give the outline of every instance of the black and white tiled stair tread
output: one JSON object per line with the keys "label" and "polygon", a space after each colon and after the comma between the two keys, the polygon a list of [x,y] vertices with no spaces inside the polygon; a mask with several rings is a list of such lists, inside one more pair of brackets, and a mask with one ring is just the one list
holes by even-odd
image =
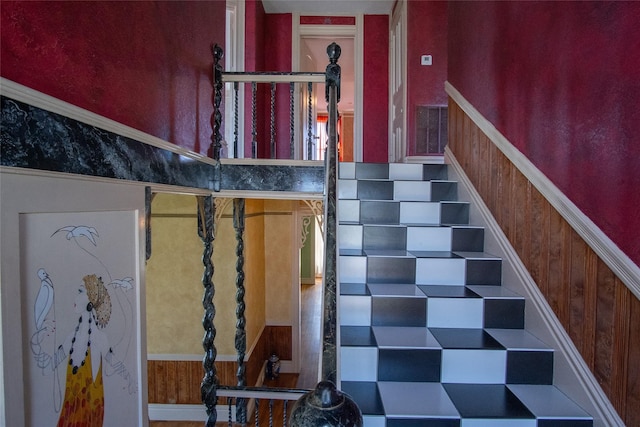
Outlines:
{"label": "black and white tiled stair tread", "polygon": [[461,384],[454,384],[434,382],[407,382],[381,381],[377,382],[342,382],[342,390],[359,403],[365,419],[365,425],[372,426],[501,426],[548,426],[570,426],[579,427],[592,425],[591,417],[556,387],[548,385]]}
{"label": "black and white tiled stair tread", "polygon": [[592,426],[592,419],[553,385],[553,351],[524,330],[524,298],[501,286],[501,259],[484,252],[484,229],[469,225],[469,204],[457,201],[457,183],[447,179],[447,165],[426,165],[341,163],[339,171],[339,243],[341,326],[341,387],[357,401],[365,416],[365,427],[454,426],[470,427],[489,426]]}
{"label": "black and white tiled stair tread", "polygon": [[341,326],[342,380],[347,381],[391,381],[414,382],[418,381],[460,383],[541,384],[550,385],[553,379],[553,352],[534,337],[522,329],[479,329],[429,328],[422,326]]}

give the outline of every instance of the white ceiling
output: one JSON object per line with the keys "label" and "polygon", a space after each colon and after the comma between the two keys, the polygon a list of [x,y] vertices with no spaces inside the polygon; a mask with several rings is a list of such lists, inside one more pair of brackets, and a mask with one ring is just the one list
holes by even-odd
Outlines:
{"label": "white ceiling", "polygon": [[302,14],[338,15],[363,13],[364,14],[390,14],[394,0],[263,0],[262,2],[266,13],[286,13],[299,12]]}

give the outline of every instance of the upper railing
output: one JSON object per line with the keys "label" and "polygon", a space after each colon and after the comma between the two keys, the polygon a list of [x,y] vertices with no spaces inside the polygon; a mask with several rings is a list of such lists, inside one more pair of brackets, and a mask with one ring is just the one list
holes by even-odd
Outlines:
{"label": "upper railing", "polygon": [[[222,70],[223,50],[216,44],[213,49],[214,61],[214,133],[212,137],[214,150],[212,157],[217,160],[221,157],[240,158],[261,158],[303,160],[320,160],[317,155],[317,139],[314,127],[314,84],[325,84],[325,74],[320,72],[226,72]],[[245,106],[243,94],[246,89],[250,89],[250,106]],[[224,107],[232,112],[226,111],[227,123],[222,123],[223,112],[222,99],[226,100]],[[277,91],[285,86],[287,93],[283,94]],[[269,107],[268,112],[264,111],[267,97]],[[241,125],[250,118],[250,126]],[[241,136],[245,134],[245,127],[250,136]],[[285,100],[289,103],[285,109]],[[268,124],[263,121],[268,117]],[[296,101],[302,97],[301,103]]]}
{"label": "upper railing", "polygon": [[[252,90],[252,113],[251,150],[253,158],[260,152],[257,123],[257,85],[262,82],[271,86],[270,113],[270,137],[268,151],[272,158],[278,152],[275,99],[275,85],[280,82],[288,83],[290,90],[289,152],[292,159],[296,151],[294,84],[307,84],[307,93],[311,94],[313,83],[324,83],[328,114],[325,160],[324,210],[324,231],[325,253],[323,281],[323,299],[321,380],[316,391],[323,390],[337,382],[337,241],[337,186],[338,104],[340,97],[340,67],[337,63],[342,49],[335,42],[327,47],[329,62],[324,73],[223,73],[220,64],[223,54],[222,49],[217,45],[213,48],[214,60],[214,105],[212,147],[212,156],[216,162],[214,190],[219,191],[223,176],[220,159],[223,146],[221,105],[223,96],[223,86],[226,81],[234,84],[234,131],[233,152],[238,154],[240,144],[245,144],[239,140],[238,83],[250,82]],[[226,397],[229,407],[229,425],[234,421],[245,426],[249,417],[247,399],[265,400],[269,402],[269,425],[272,425],[271,412],[274,400],[297,400],[292,416],[298,416],[307,409],[298,398],[305,395],[306,390],[288,390],[246,386],[244,359],[246,348],[246,333],[244,329],[244,255],[243,251],[244,211],[244,199],[234,199],[234,224],[238,244],[236,249],[237,261],[237,310],[236,350],[238,354],[237,386],[219,386],[215,366],[216,350],[214,341],[216,330],[214,325],[215,307],[213,303],[215,288],[212,280],[213,266],[211,262],[213,235],[211,218],[216,214],[213,196],[199,198],[199,232],[205,247],[203,258],[204,266],[203,286],[205,291],[203,305],[205,311],[203,322],[205,333],[203,344],[205,354],[203,362],[205,373],[201,386],[202,399],[206,407],[208,416],[207,426],[214,427],[216,422],[218,397]],[[286,425],[287,408],[285,403],[283,425]],[[311,146],[312,136],[309,130],[307,148]],[[260,425],[259,412],[256,408],[256,425]],[[311,110],[308,106],[309,128],[311,129]],[[302,425],[291,419],[291,426]],[[311,151],[307,150],[306,157],[311,157]],[[338,392],[331,396],[341,396]]]}

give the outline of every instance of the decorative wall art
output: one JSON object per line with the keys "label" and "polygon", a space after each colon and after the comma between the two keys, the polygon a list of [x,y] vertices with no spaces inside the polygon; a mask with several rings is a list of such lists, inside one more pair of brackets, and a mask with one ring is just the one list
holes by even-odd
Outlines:
{"label": "decorative wall art", "polygon": [[21,214],[20,219],[21,254],[22,325],[25,360],[25,379],[27,423],[33,426],[137,426],[141,418],[139,362],[140,358],[139,309],[138,228],[136,211],[52,213]]}

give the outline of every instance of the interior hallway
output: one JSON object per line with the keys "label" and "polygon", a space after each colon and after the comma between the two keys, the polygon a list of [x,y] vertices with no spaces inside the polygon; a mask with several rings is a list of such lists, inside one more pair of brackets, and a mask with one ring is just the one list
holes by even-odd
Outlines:
{"label": "interior hallway", "polygon": [[[319,356],[321,352],[321,338],[322,290],[322,279],[318,278],[314,285],[301,285],[301,355],[300,374],[281,374],[276,380],[265,380],[264,387],[284,387],[310,389],[314,388],[318,381],[319,361]],[[203,422],[197,421],[150,421],[149,427],[202,427]],[[274,404],[273,413],[274,426],[279,426],[282,419],[282,405]],[[261,425],[267,426],[269,421],[268,409],[267,405],[261,405],[259,418]],[[216,426],[227,426],[229,422],[219,421]],[[289,414],[293,404],[291,403],[288,408]],[[255,425],[252,419],[249,425]]]}

